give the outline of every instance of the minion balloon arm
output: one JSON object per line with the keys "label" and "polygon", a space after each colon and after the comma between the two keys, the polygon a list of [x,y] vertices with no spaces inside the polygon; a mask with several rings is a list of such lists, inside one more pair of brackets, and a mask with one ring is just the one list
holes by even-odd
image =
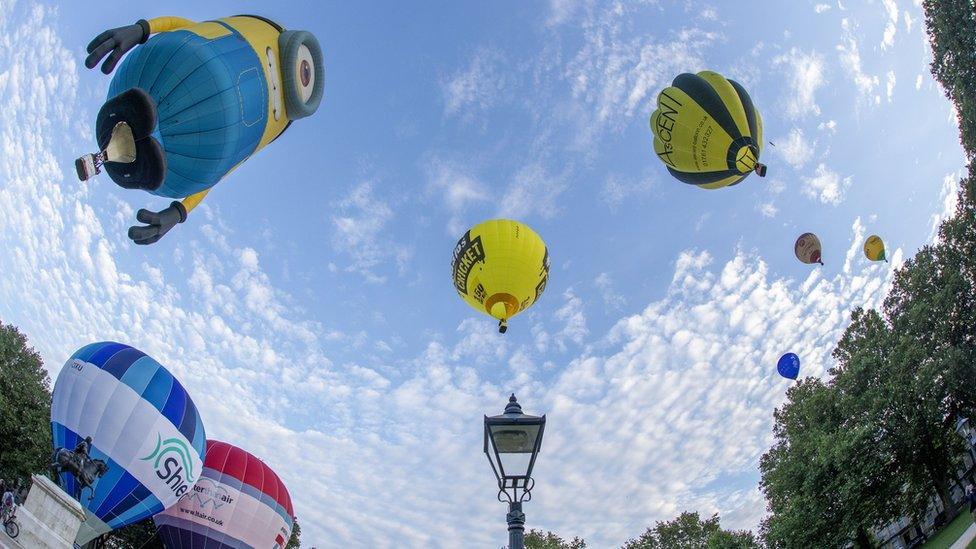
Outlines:
{"label": "minion balloon arm", "polygon": [[136,244],[145,245],[155,243],[177,224],[185,222],[190,212],[203,201],[211,189],[208,189],[185,198],[181,201],[173,201],[170,206],[158,212],[153,212],[146,209],[140,209],[137,213],[137,221],[146,225],[141,226],[137,225],[129,228],[128,235]]}
{"label": "minion balloon arm", "polygon": [[103,57],[108,56],[102,65],[101,69],[104,74],[110,74],[124,55],[136,46],[145,43],[152,33],[164,32],[187,27],[196,23],[184,18],[167,16],[155,18],[148,21],[141,19],[134,24],[104,31],[92,40],[87,47],[88,56],[85,61],[86,67],[90,69],[95,67]]}

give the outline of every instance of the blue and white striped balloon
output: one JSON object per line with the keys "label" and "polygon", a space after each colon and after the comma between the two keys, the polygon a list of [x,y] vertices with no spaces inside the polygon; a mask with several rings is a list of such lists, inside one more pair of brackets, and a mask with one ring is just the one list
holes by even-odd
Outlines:
{"label": "blue and white striped balloon", "polygon": [[[51,421],[54,447],[73,448],[88,435],[92,437],[91,458],[104,460],[109,466],[108,473],[95,481],[92,492],[86,489],[80,500],[87,515],[75,541],[81,545],[106,532],[145,519],[169,507],[190,490],[202,472],[206,435],[195,405],[183,387],[166,368],[144,353],[127,345],[111,342],[89,344],[76,352],[67,362],[57,377],[52,396]],[[75,480],[69,473],[61,473],[61,484],[69,494],[74,494]]]}

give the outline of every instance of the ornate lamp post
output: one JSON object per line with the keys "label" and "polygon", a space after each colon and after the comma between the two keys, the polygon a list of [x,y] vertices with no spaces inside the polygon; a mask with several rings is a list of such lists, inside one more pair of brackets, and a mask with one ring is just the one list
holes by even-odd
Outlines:
{"label": "ornate lamp post", "polygon": [[545,415],[539,417],[524,414],[513,393],[503,414],[484,418],[485,431],[484,448],[498,483],[498,501],[510,504],[507,519],[509,534],[509,549],[524,549],[524,530],[525,516],[522,510],[522,502],[530,500],[534,481],[531,476],[535,461],[540,449],[546,420]]}

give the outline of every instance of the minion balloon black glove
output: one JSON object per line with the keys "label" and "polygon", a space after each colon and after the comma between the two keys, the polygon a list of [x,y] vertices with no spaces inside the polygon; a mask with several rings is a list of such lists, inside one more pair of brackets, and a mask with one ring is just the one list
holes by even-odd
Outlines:
{"label": "minion balloon black glove", "polygon": [[141,19],[134,24],[105,31],[100,34],[88,44],[87,49],[89,54],[85,61],[86,67],[90,69],[95,67],[102,58],[111,51],[100,69],[105,74],[110,74],[124,54],[139,44],[145,43],[150,34],[150,24],[146,21]]}
{"label": "minion balloon black glove", "polygon": [[159,212],[154,212],[141,208],[137,213],[137,220],[147,226],[133,226],[129,228],[128,235],[136,244],[145,245],[155,243],[177,224],[185,221],[187,217],[186,208],[179,201],[173,201],[170,206]]}

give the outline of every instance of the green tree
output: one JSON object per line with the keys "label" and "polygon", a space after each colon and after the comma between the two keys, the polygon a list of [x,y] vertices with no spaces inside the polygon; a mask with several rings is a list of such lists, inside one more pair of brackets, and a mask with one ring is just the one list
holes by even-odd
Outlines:
{"label": "green tree", "polygon": [[139,522],[125,526],[106,535],[104,542],[104,547],[111,549],[164,549],[164,545],[157,535],[155,524],[151,517]]}
{"label": "green tree", "polygon": [[296,516],[295,516],[294,520],[293,529],[290,537],[285,549],[299,549],[301,545],[300,536],[301,538],[301,529]]}
{"label": "green tree", "polygon": [[923,514],[931,493],[937,494],[945,508],[950,508],[949,491],[951,484],[957,481],[955,472],[964,451],[961,438],[955,433],[955,419],[961,414],[972,413],[972,380],[976,378],[972,352],[964,346],[965,333],[973,330],[972,326],[960,326],[952,313],[954,301],[971,291],[961,274],[940,262],[937,247],[925,246],[898,271],[883,309],[891,329],[892,339],[884,377],[885,396],[867,402],[882,434],[881,441],[895,457],[892,470],[906,485],[906,498],[910,507],[903,510],[914,515]]}
{"label": "green tree", "polygon": [[658,521],[653,528],[649,528],[637,538],[627,541],[622,549],[756,549],[760,547],[751,532],[735,532],[725,531],[720,528],[720,520],[717,514],[703,521],[698,512],[686,512],[669,521]]}
{"label": "green tree", "polygon": [[575,536],[571,541],[567,541],[552,532],[544,532],[532,529],[524,536],[524,542],[526,549],[585,549],[586,545],[585,541]]}
{"label": "green tree", "polygon": [[49,380],[39,355],[27,345],[26,337],[14,327],[0,322],[0,475],[25,480],[33,473],[45,472],[51,456],[50,401]]}
{"label": "green tree", "polygon": [[976,153],[976,14],[971,0],[924,0],[923,5],[927,29],[933,54],[931,69],[933,75],[942,85],[948,98],[953,101],[957,108],[962,143],[969,157],[973,158]]}
{"label": "green tree", "polygon": [[769,514],[762,524],[761,535],[770,548],[811,546],[836,547],[852,542],[861,547],[869,546],[869,530],[892,514],[890,497],[898,492],[898,482],[886,473],[885,468],[890,459],[876,444],[876,434],[852,404],[855,400],[818,379],[807,378],[788,390],[786,404],[774,413],[775,445],[760,459],[761,487],[766,497]]}
{"label": "green tree", "polygon": [[756,549],[761,546],[753,533],[749,531],[732,531],[718,530],[709,537],[707,544],[706,549]]}

